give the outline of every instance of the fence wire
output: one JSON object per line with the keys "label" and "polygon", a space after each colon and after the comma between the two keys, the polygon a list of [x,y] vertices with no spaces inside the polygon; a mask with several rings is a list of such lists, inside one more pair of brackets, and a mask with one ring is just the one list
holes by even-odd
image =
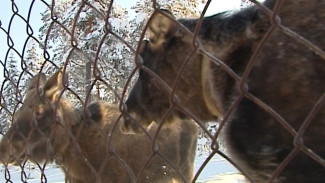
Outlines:
{"label": "fence wire", "polygon": [[[254,48],[241,74],[222,59],[230,59],[225,57],[223,53],[220,59],[200,41],[205,12],[212,1],[207,1],[200,17],[192,29],[188,28],[177,21],[180,28],[191,36],[192,53],[183,56],[184,60],[176,78],[172,78],[176,85],[169,85],[152,70],[145,65],[141,57],[141,43],[148,35],[150,22],[157,13],[168,19],[172,19],[165,12],[160,10],[159,1],[146,2],[150,5],[149,11],[144,16],[143,26],[132,34],[137,38],[130,38],[120,27],[129,25],[116,21],[116,17],[128,20],[121,12],[125,12],[112,1],[71,1],[71,14],[67,14],[55,0],[49,2],[41,0],[30,2],[28,12],[21,12],[15,1],[10,2],[11,15],[7,28],[0,22],[0,35],[2,43],[1,72],[1,99],[0,104],[1,118],[0,127],[2,144],[0,152],[0,162],[3,166],[2,174],[6,182],[13,182],[13,166],[19,167],[21,182],[29,182],[30,169],[37,169],[41,176],[39,180],[46,183],[51,176],[48,168],[53,161],[65,172],[65,182],[195,182],[215,155],[219,155],[231,164],[251,182],[260,182],[249,169],[226,152],[232,150],[221,137],[233,115],[239,108],[241,101],[247,100],[266,113],[284,129],[289,137],[293,139],[292,148],[266,177],[267,182],[291,182],[280,176],[294,159],[299,158],[298,154],[303,154],[324,168],[319,170],[321,174],[318,180],[324,179],[325,162],[323,148],[316,148],[324,145],[323,139],[324,122],[318,126],[319,135],[308,132],[317,119],[323,122],[325,97],[324,82],[314,83],[319,85],[321,96],[314,96],[316,102],[305,106],[313,106],[306,112],[307,116],[298,123],[292,123],[284,111],[282,115],[276,109],[250,90],[257,86],[249,81],[264,54],[272,57],[264,51],[269,48],[275,35],[282,34],[282,44],[289,44],[297,50],[305,50],[306,70],[311,69],[308,63],[309,55],[317,56],[320,60],[314,73],[298,73],[308,75],[315,80],[307,80],[301,82],[312,82],[322,76],[316,74],[323,70],[325,55],[323,42],[316,43],[312,34],[323,35],[323,30],[308,30],[302,35],[286,24],[295,24],[284,19],[297,20],[292,18],[304,10],[298,7],[305,1],[287,1],[275,0],[272,8],[253,0],[249,2],[264,14],[267,26],[260,39],[254,42]],[[206,125],[176,99],[177,84],[188,64],[198,53],[211,60],[211,65],[216,65],[237,84],[237,96],[223,114],[223,118],[218,121],[218,130],[211,132]],[[155,124],[149,130],[144,128],[145,134],[125,134],[120,131],[124,115],[129,115],[125,106],[125,102],[140,70],[155,78],[161,85],[161,90],[169,91],[170,106],[165,117],[177,110],[181,111],[191,118],[171,125],[165,123]],[[197,172],[192,173],[196,146],[196,130],[190,125],[185,125],[193,123],[211,143],[208,156]],[[32,26],[33,12],[40,6],[45,7],[46,11],[42,15],[46,20],[40,31],[42,35],[37,34]],[[60,91],[50,96],[57,100],[43,99],[53,90],[45,90],[54,83],[55,87],[61,83]],[[314,17],[316,21],[325,19],[325,14],[315,15],[319,10],[311,13],[309,7],[303,15]],[[284,64],[288,72],[303,71],[299,65],[292,64],[291,68]],[[57,78],[45,80],[38,73],[45,73],[49,79],[57,71],[61,71]],[[299,90],[289,83],[295,79],[293,74],[291,80],[278,82],[287,82],[289,90]],[[52,122],[50,127],[42,125],[38,119]],[[16,22],[23,23],[25,30],[17,30]],[[46,113],[46,117],[38,118],[48,108],[54,112]],[[277,44],[271,54],[284,47]],[[16,31],[24,31],[25,39],[21,38]],[[292,96],[285,101],[290,103],[296,96]],[[322,22],[305,22],[312,24],[325,24]],[[27,120],[26,124],[19,124],[23,119]],[[58,153],[56,149],[69,149]],[[270,76],[270,80],[282,78]],[[5,135],[13,128],[11,135]],[[113,45],[107,49],[104,45]],[[305,144],[311,140],[314,144]],[[30,168],[30,163],[37,166]],[[36,107],[31,105],[40,102]],[[187,141],[179,140],[188,137]],[[241,44],[239,39],[235,44]],[[182,142],[189,143],[182,146]]]}

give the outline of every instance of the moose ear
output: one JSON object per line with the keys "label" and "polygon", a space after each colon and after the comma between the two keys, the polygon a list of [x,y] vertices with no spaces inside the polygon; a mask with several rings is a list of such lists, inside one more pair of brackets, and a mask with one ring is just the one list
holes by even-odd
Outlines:
{"label": "moose ear", "polygon": [[165,43],[168,39],[174,35],[177,30],[178,26],[176,21],[175,19],[169,11],[165,10],[159,10],[154,13],[149,23],[149,34],[150,46],[153,47],[158,47]]}
{"label": "moose ear", "polygon": [[44,89],[45,96],[49,98],[51,101],[55,101],[57,96],[57,95],[61,93],[63,89],[65,84],[64,82],[67,82],[67,74],[63,75],[63,73],[59,71],[54,74],[49,78],[44,86],[43,91]]}
{"label": "moose ear", "polygon": [[46,75],[44,73],[40,73],[36,75],[32,78],[30,80],[28,84],[27,91],[28,91],[35,88],[39,87],[43,87],[46,81]]}

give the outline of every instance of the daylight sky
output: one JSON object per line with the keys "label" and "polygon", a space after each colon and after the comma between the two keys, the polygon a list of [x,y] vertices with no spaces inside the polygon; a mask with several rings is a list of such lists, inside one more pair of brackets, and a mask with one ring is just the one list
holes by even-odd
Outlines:
{"label": "daylight sky", "polygon": [[[11,38],[13,39],[14,47],[19,53],[23,53],[23,48],[26,43],[27,34],[26,31],[26,23],[22,19],[17,16],[14,17],[11,24],[10,29],[9,28],[9,23],[11,20],[13,13],[11,0],[0,0],[0,14],[1,28],[5,29],[6,31],[10,31]],[[222,11],[234,9],[239,9],[242,0],[212,0],[207,12],[206,16],[214,14]],[[44,11],[47,7],[39,0],[35,0],[32,8],[29,22],[34,32],[34,36],[38,39],[38,32],[37,32],[42,24],[40,13]],[[18,9],[19,14],[27,19],[32,0],[15,0]],[[0,53],[0,60],[3,62],[5,59],[8,48],[7,41],[7,34],[0,30],[0,46],[1,44]],[[116,4],[117,3],[128,10],[130,18],[134,12],[130,8],[135,5],[136,0],[115,0]],[[3,78],[3,69],[0,65],[0,82]],[[50,4],[52,0],[43,0]]]}

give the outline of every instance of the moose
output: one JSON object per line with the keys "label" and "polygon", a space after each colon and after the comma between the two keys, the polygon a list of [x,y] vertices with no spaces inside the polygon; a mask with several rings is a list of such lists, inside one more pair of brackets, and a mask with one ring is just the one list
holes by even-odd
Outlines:
{"label": "moose", "polygon": [[[19,165],[28,159],[35,163],[54,162],[61,166],[68,181],[72,183],[87,183],[91,182],[118,183],[139,182],[143,183],[188,182],[192,180],[197,137],[197,128],[194,122],[190,120],[163,125],[158,132],[158,125],[152,125],[148,134],[139,134],[130,135],[120,132],[120,113],[117,106],[101,101],[93,103],[83,109],[76,108],[70,101],[62,96],[67,78],[66,74],[58,71],[47,80],[45,74],[38,74],[30,80],[23,103],[13,117],[13,123],[0,142],[0,162],[6,165],[13,164]],[[157,132],[157,138],[153,139]]]}
{"label": "moose", "polygon": [[[144,131],[138,126],[149,127],[153,122],[160,123],[165,120],[172,123],[173,119],[194,119],[199,123],[222,120],[221,133],[225,142],[230,157],[252,182],[301,183],[318,183],[325,182],[325,105],[325,62],[324,58],[325,40],[325,1],[317,0],[267,0],[262,4],[255,1],[255,5],[236,12],[225,12],[201,19],[186,19],[176,20],[168,11],[156,9],[148,23],[149,39],[139,43],[138,49],[141,59],[138,78],[126,101],[125,121],[121,128],[124,133],[140,133]],[[200,22],[200,29],[196,28]]]}

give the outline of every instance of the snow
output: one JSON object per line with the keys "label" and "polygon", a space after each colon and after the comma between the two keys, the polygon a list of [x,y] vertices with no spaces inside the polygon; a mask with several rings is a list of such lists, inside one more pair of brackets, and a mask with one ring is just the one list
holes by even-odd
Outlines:
{"label": "snow", "polygon": [[[238,174],[238,171],[228,162],[223,158],[217,154],[209,161],[209,162],[204,168],[199,177],[197,181],[198,182],[205,182],[214,180],[214,179],[222,177],[224,175],[229,175]],[[195,170],[194,172],[197,172],[205,160],[206,160],[207,156],[196,156],[194,164]]]}
{"label": "snow", "polygon": [[140,13],[136,15],[135,20],[135,21],[137,25],[143,22],[146,18],[147,17],[145,13]]}
{"label": "snow", "polygon": [[[27,181],[29,183],[39,183],[41,179],[41,170],[36,166],[30,165],[32,164],[27,163],[24,169],[25,174],[26,175],[22,174],[21,168],[17,166],[10,166],[8,167],[9,173],[7,176],[8,179],[14,183],[23,182]],[[59,168],[55,165],[47,165],[44,171],[46,177],[46,181],[49,183],[55,183],[64,182],[64,175],[60,168]],[[3,165],[1,165],[0,168],[0,182],[2,183],[6,182],[5,169]]]}
{"label": "snow", "polygon": [[115,18],[110,18],[110,22],[113,28],[114,26],[115,29],[119,29],[121,21],[119,20],[121,19]]}
{"label": "snow", "polygon": [[87,15],[86,12],[80,12],[79,17],[79,18],[84,19],[86,19]]}

